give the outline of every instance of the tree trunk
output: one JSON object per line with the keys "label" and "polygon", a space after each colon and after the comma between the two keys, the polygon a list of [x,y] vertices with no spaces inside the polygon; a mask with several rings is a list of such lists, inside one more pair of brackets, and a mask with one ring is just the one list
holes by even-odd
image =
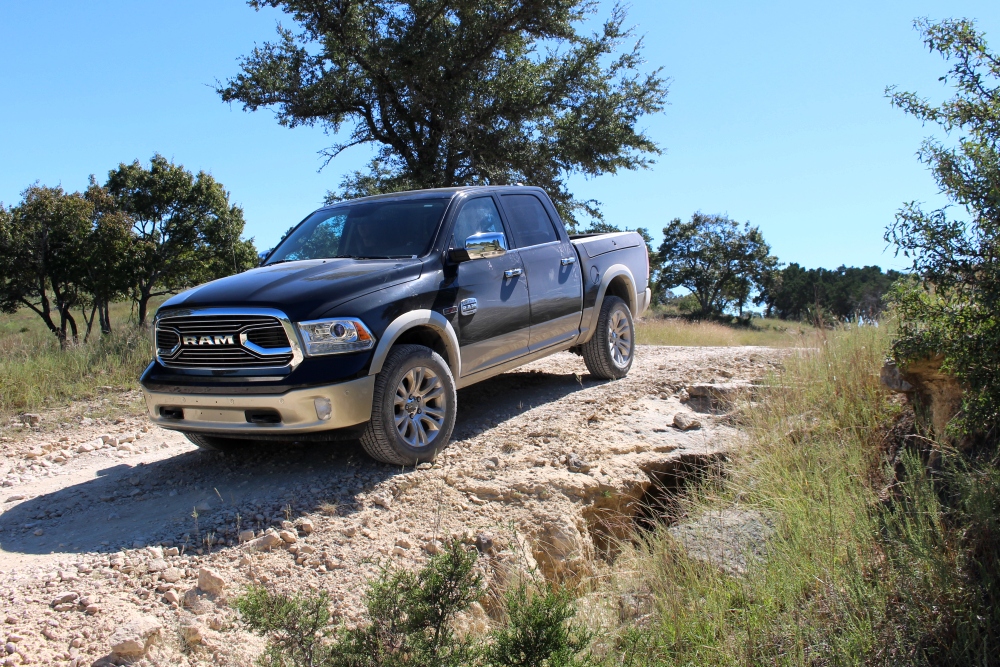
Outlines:
{"label": "tree trunk", "polygon": [[138,317],[138,323],[140,327],[144,327],[146,323],[146,319],[148,312],[148,302],[151,298],[148,291],[141,291],[137,301]]}
{"label": "tree trunk", "polygon": [[89,337],[91,333],[94,322],[97,315],[98,305],[96,300],[92,307],[90,316],[88,320],[85,308],[81,310],[81,314],[86,324],[86,330],[84,338],[85,345],[89,341]]}
{"label": "tree trunk", "polygon": [[110,318],[109,301],[102,301],[99,305],[100,321],[101,333],[107,335],[112,333]]}

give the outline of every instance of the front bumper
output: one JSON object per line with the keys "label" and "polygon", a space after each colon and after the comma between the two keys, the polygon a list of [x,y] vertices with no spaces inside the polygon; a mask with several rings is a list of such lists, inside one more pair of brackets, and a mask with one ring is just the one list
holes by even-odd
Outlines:
{"label": "front bumper", "polygon": [[[163,428],[182,431],[240,435],[255,435],[307,433],[338,429],[357,425],[370,421],[375,375],[341,383],[289,391],[282,394],[186,394],[151,391],[143,387],[144,397],[150,417],[155,424]],[[247,411],[271,411],[280,415],[280,422],[263,424],[248,422]],[[321,419],[317,414],[316,399],[328,399],[332,408],[330,419]],[[183,419],[164,416],[162,408],[166,408],[168,414],[183,413]]]}

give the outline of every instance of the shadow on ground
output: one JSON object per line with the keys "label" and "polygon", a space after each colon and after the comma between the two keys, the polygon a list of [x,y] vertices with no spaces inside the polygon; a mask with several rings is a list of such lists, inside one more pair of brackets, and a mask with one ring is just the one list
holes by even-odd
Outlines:
{"label": "shadow on ground", "polygon": [[[37,554],[109,551],[149,544],[165,543],[195,549],[222,548],[236,543],[240,529],[261,529],[305,512],[322,511],[348,515],[359,509],[358,496],[391,477],[410,473],[407,469],[377,464],[366,456],[356,441],[302,445],[248,443],[245,452],[224,455],[196,450],[146,464],[118,464],[98,471],[94,478],[24,501],[0,515],[0,548],[10,553]],[[527,372],[506,373],[460,391],[457,421],[453,440],[456,444],[533,408],[600,383],[588,377]]]}

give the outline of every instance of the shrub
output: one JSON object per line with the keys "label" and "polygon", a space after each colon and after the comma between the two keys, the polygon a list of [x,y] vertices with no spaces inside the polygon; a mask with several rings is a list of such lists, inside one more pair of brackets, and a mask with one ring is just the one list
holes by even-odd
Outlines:
{"label": "shrub", "polygon": [[[1000,56],[990,53],[984,35],[968,20],[948,20],[935,24],[922,19],[915,24],[923,34],[927,48],[944,56],[952,65],[943,79],[955,88],[955,96],[936,107],[914,93],[889,90],[893,104],[923,122],[936,124],[950,136],[946,142],[933,138],[925,139],[918,156],[929,167],[951,206],[929,212],[913,201],[900,210],[885,239],[897,246],[899,252],[913,260],[913,268],[924,282],[920,285],[902,285],[893,296],[900,316],[900,336],[892,351],[900,365],[919,358],[941,356],[944,370],[953,373],[965,387],[964,416],[955,423],[967,433],[993,433],[1000,424],[1000,270],[996,252],[1000,242],[1000,169]],[[964,217],[953,217],[956,210],[964,213]]]}
{"label": "shrub", "polygon": [[504,595],[505,622],[484,637],[460,636],[454,632],[452,621],[484,594],[483,578],[476,569],[477,551],[467,549],[459,540],[451,540],[446,549],[416,573],[388,566],[368,586],[366,605],[369,622],[352,628],[334,624],[329,609],[330,600],[326,594],[285,596],[255,585],[234,602],[248,628],[269,638],[261,663],[275,667],[440,667],[466,665],[474,667],[569,667],[580,664],[576,655],[586,647],[590,636],[570,624],[574,611],[568,594],[559,590],[534,591],[524,584]]}

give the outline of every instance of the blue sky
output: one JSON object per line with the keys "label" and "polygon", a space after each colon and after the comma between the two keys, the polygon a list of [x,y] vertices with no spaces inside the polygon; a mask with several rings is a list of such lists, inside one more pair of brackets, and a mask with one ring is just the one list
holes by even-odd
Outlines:
{"label": "blue sky", "polygon": [[[903,267],[882,240],[883,231],[902,201],[940,202],[933,180],[914,155],[922,138],[933,131],[889,106],[883,91],[890,83],[937,98],[946,92],[936,78],[945,72],[942,59],[928,53],[910,23],[917,16],[975,18],[1000,51],[1000,3],[967,1],[853,2],[672,2],[634,0],[629,18],[646,40],[649,67],[661,66],[672,82],[669,108],[642,123],[666,151],[651,170],[570,182],[577,196],[602,200],[608,221],[624,227],[647,226],[657,233],[673,217],[688,218],[696,209],[758,224],[781,260],[811,267],[874,264]],[[271,246],[284,230],[320,204],[326,191],[336,186],[342,174],[364,165],[370,152],[355,148],[320,171],[319,150],[333,142],[319,128],[280,128],[269,111],[250,114],[221,103],[212,86],[237,72],[237,59],[254,45],[273,38],[279,11],[255,12],[239,0],[100,1],[35,0],[0,4],[0,202],[16,203],[23,188],[34,182],[82,190],[90,173],[102,180],[113,166],[160,152],[190,169],[210,171],[244,208],[248,232],[262,249]]]}

